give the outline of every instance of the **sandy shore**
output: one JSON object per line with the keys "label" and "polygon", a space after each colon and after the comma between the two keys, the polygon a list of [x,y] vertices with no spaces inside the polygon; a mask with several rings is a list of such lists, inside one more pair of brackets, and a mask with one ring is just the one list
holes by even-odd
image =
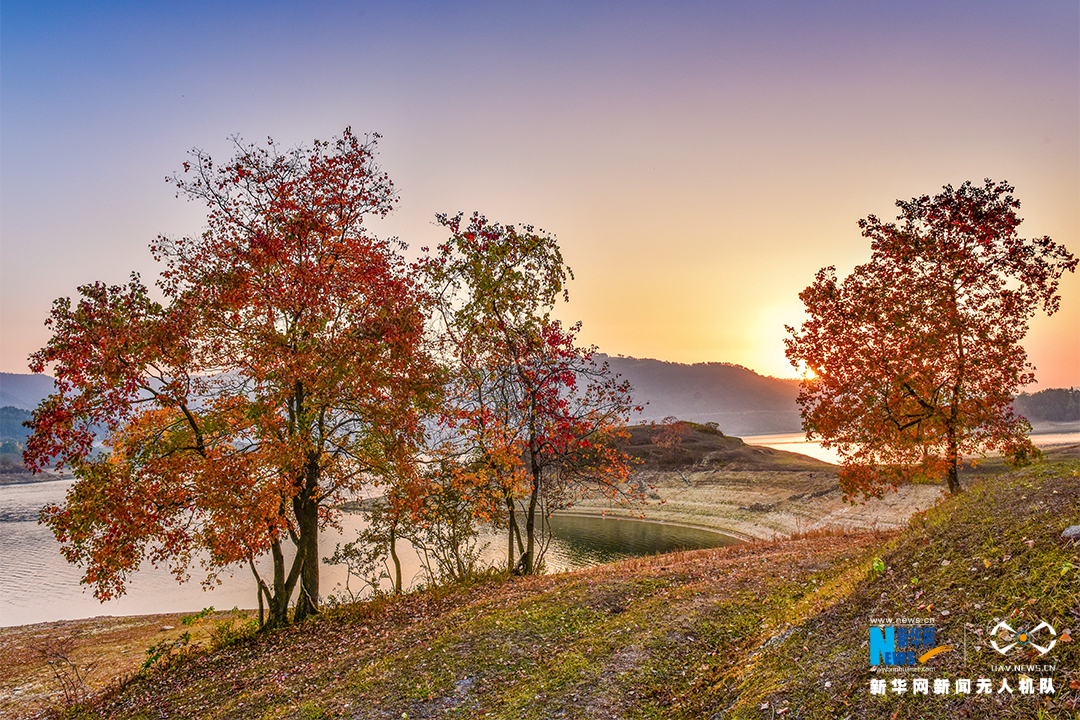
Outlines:
{"label": "sandy shore", "polygon": [[855,504],[844,502],[835,471],[737,471],[708,470],[676,472],[641,472],[636,477],[656,489],[645,508],[623,508],[604,500],[586,500],[574,506],[573,513],[604,514],[627,517],[644,515],[644,519],[712,529],[743,539],[767,539],[826,528],[841,528],[849,530],[885,530],[903,526],[913,513],[924,510],[934,504],[944,493],[941,485],[905,485],[896,492],[887,492],[883,498]]}

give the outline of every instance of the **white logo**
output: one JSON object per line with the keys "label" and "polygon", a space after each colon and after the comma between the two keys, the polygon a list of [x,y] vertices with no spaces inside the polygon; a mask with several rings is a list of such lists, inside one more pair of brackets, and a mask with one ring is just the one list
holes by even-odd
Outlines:
{"label": "white logo", "polygon": [[1030,631],[1016,631],[1002,619],[990,632],[992,638],[1002,637],[1008,644],[1003,647],[999,645],[996,639],[991,639],[990,644],[999,653],[1005,655],[1013,648],[1017,646],[1029,646],[1038,651],[1040,655],[1045,655],[1055,646],[1057,639],[1051,639],[1048,645],[1044,646],[1035,643],[1033,639],[1042,629],[1048,630],[1051,636],[1057,636],[1054,628],[1046,622],[1042,622]]}

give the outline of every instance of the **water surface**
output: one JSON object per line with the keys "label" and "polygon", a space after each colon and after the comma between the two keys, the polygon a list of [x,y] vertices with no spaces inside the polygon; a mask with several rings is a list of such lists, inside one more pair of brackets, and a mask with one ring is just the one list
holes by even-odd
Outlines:
{"label": "water surface", "polygon": [[[49,529],[37,523],[38,513],[43,504],[62,502],[72,480],[0,486],[0,627],[104,615],[127,615],[195,611],[212,605],[218,609],[248,608],[256,606],[255,581],[246,567],[221,574],[220,582],[205,590],[200,583],[206,574],[194,567],[190,580],[180,585],[167,569],[146,565],[130,579],[126,595],[102,604],[80,582],[81,570],[65,561]],[[718,547],[738,541],[715,532],[645,522],[597,517],[555,517],[552,525],[554,539],[544,563],[550,572],[583,567],[632,556],[688,548]],[[319,549],[324,558],[333,553],[335,544],[350,541],[366,523],[363,514],[343,513],[341,534],[332,529],[322,532]],[[325,594],[343,595],[347,574],[345,567],[321,565],[320,585]],[[481,541],[489,543],[483,557],[487,564],[505,563],[505,534],[486,534]],[[420,560],[406,542],[399,546],[405,580],[422,581]],[[271,572],[271,563],[262,561],[259,568],[265,579]],[[353,579],[350,590],[361,589]]]}
{"label": "water surface", "polygon": [[[749,436],[742,438],[748,445],[758,445],[805,455],[834,464],[839,464],[840,460],[835,450],[822,447],[820,441],[807,442],[804,433],[790,433],[784,434]],[[1041,449],[1080,443],[1080,432],[1054,432],[1041,434],[1033,433],[1030,437],[1034,444]]]}

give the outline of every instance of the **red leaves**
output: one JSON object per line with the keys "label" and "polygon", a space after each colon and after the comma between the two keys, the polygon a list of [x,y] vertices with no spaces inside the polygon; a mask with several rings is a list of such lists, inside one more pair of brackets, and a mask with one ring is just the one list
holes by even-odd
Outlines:
{"label": "red leaves", "polygon": [[535,534],[533,516],[540,506],[544,514],[573,501],[573,494],[586,484],[615,495],[628,474],[629,458],[617,450],[612,438],[632,407],[628,386],[592,361],[593,350],[576,347],[575,338],[581,324],[565,329],[549,315],[572,274],[564,264],[555,238],[526,226],[500,225],[474,213],[465,229],[462,215],[437,217],[453,236],[437,249],[437,255],[420,263],[437,300],[442,350],[452,360],[450,394],[441,425],[454,432],[441,447],[442,456],[456,460],[462,480],[487,489],[491,502],[477,505],[488,517],[503,509],[512,527],[516,501],[527,499],[526,533],[530,555]]}
{"label": "red leaves", "polygon": [[[442,379],[424,341],[426,296],[391,243],[371,237],[361,225],[365,213],[386,214],[396,200],[390,181],[374,163],[375,138],[362,143],[348,130],[336,141],[288,151],[236,143],[237,155],[220,167],[199,151],[172,180],[179,193],[208,204],[208,230],[198,238],[158,238],[151,251],[166,263],[161,286],[168,304],[155,302],[135,275],[127,287],[83,286],[81,301],[57,300],[50,321],[54,337],[31,359],[37,370],[53,365],[59,392],[37,410],[27,461],[39,470],[54,456],[74,467],[79,479],[64,507],[45,514],[71,559],[87,564],[87,579],[103,597],[121,592],[125,578],[144,556],[171,564],[180,578],[198,552],[206,552],[207,570],[250,559],[294,536],[300,549],[293,570],[319,559],[303,555],[329,514],[319,509],[380,476],[410,476],[421,435],[419,413],[430,405]],[[105,427],[109,457],[93,458],[93,431]],[[276,586],[279,617],[293,586]],[[318,597],[318,586],[305,588],[309,597]]]}
{"label": "red leaves", "polygon": [[847,492],[872,495],[910,475],[949,476],[950,489],[957,489],[956,463],[965,455],[996,448],[1020,459],[1034,452],[1025,435],[1027,423],[1011,414],[1011,397],[1034,377],[1020,342],[1027,330],[1027,319],[1040,307],[1049,314],[1057,308],[1057,279],[1076,268],[1077,260],[1064,248],[1045,238],[1032,241],[1016,237],[1018,203],[1007,184],[988,181],[982,186],[945,187],[941,195],[898,202],[901,224],[883,223],[872,215],[858,222],[865,236],[871,239],[872,259],[839,283],[833,267],[818,271],[814,283],[800,294],[811,318],[797,331],[788,327],[787,355],[794,365],[812,368],[817,377],[804,383],[799,399],[807,432],[820,437],[846,459],[842,478]]}

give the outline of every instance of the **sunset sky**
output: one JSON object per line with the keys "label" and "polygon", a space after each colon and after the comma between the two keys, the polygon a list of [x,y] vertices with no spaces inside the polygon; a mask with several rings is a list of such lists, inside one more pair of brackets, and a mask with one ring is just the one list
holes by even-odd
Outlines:
{"label": "sunset sky", "polygon": [[[418,247],[444,239],[432,222],[435,212],[481,211],[496,221],[533,224],[556,234],[577,279],[560,318],[584,321],[582,338],[607,353],[682,362],[731,361],[772,376],[795,376],[783,355],[783,325],[802,322],[799,294],[823,265],[845,274],[871,254],[855,223],[870,213],[893,219],[896,201],[987,177],[1015,184],[1025,236],[1048,235],[1080,254],[1080,7],[1075,0],[1016,2],[586,2],[65,2],[4,0],[0,20],[0,371],[27,372],[26,357],[49,338],[43,325],[53,299],[95,280],[122,284],[133,269],[152,281],[158,270],[146,247],[156,234],[199,233],[205,209],[177,199],[163,179],[179,169],[194,146],[226,161],[232,134],[257,142],[271,136],[286,148],[339,134],[345,128],[382,134],[379,160],[401,192],[397,211],[374,227]],[[1034,320],[1026,345],[1042,387],[1080,386],[1080,279],[1067,277],[1060,314]]]}

